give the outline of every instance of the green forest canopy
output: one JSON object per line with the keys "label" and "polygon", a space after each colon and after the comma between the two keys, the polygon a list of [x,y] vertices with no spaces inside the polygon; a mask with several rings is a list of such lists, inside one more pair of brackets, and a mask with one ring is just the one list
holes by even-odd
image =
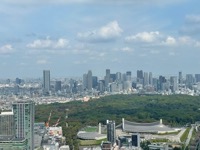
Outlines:
{"label": "green forest canopy", "polygon": [[[124,118],[129,121],[142,122],[148,122],[157,121],[162,118],[165,124],[174,125],[182,125],[188,123],[193,123],[200,120],[200,96],[175,95],[168,96],[154,95],[153,96],[147,95],[110,95],[112,96],[107,96],[97,99],[93,99],[87,102],[75,101],[70,102],[66,103],[56,103],[45,105],[37,105],[35,118],[36,122],[47,121],[50,112],[52,109],[52,116],[50,124],[54,124],[61,115],[61,123],[64,123],[66,120],[65,116],[67,111],[69,117],[67,119],[67,123],[77,123],[81,125],[96,125],[100,122],[105,123],[107,119],[110,120],[116,120],[117,124],[121,123],[121,119]],[[68,109],[68,111],[65,110]]]}

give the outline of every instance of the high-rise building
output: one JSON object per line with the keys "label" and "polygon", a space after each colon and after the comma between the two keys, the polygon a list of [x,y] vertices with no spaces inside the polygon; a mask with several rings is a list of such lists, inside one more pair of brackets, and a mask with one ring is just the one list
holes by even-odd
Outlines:
{"label": "high-rise building", "polygon": [[136,147],[140,147],[140,134],[138,133],[134,133],[134,135],[133,133],[131,137],[132,141],[132,146]]}
{"label": "high-rise building", "polygon": [[183,80],[182,73],[180,70],[179,75],[178,82],[179,84],[183,84]]}
{"label": "high-rise building", "polygon": [[131,71],[127,71],[126,74],[126,79],[127,81],[131,81]]}
{"label": "high-rise building", "polygon": [[105,87],[107,88],[110,82],[110,69],[106,69],[105,83]]}
{"label": "high-rise building", "polygon": [[122,77],[120,76],[122,76],[120,72],[117,72],[116,74],[116,78],[117,82],[120,82]]}
{"label": "high-rise building", "polygon": [[196,84],[198,82],[200,82],[200,74],[195,74],[195,80]]}
{"label": "high-rise building", "polygon": [[3,137],[7,136],[11,137],[15,135],[14,128],[14,117],[13,112],[1,112],[0,117],[0,137],[3,136]]}
{"label": "high-rise building", "polygon": [[92,86],[93,88],[97,88],[98,84],[98,77],[96,76],[92,76]]}
{"label": "high-rise building", "polygon": [[111,121],[107,120],[107,140],[112,143],[112,146],[116,141],[116,134],[115,125],[115,121]]}
{"label": "high-rise building", "polygon": [[87,89],[91,91],[92,89],[92,72],[93,71],[89,70],[87,76]]}
{"label": "high-rise building", "polygon": [[15,135],[17,139],[26,139],[27,141],[27,150],[33,150],[34,148],[34,127],[35,109],[35,103],[32,101],[18,101],[13,103],[13,110],[15,126]]}
{"label": "high-rise building", "polygon": [[137,70],[137,78],[139,79],[143,79],[143,71],[141,70]]}
{"label": "high-rise building", "polygon": [[55,84],[55,90],[56,92],[61,91],[61,81],[56,81]]}
{"label": "high-rise building", "polygon": [[149,85],[151,85],[152,87],[153,83],[153,79],[152,72],[149,72]]}
{"label": "high-rise building", "polygon": [[43,70],[43,89],[44,93],[46,93],[50,91],[50,70]]}
{"label": "high-rise building", "polygon": [[144,86],[148,85],[149,83],[149,79],[148,72],[144,72]]}
{"label": "high-rise building", "polygon": [[194,78],[192,74],[186,74],[186,82],[185,80],[186,84],[186,87],[192,89],[192,85],[194,84]]}
{"label": "high-rise building", "polygon": [[178,81],[176,76],[172,76],[171,78],[170,76],[170,83],[172,92],[176,92],[178,89]]}

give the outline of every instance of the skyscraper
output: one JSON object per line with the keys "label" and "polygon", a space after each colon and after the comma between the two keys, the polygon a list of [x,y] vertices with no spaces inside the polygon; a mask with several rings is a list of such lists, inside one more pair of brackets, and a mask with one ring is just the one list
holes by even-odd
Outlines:
{"label": "skyscraper", "polygon": [[152,72],[149,72],[149,85],[153,85],[153,81]]}
{"label": "skyscraper", "polygon": [[149,83],[149,81],[148,72],[144,72],[144,86],[148,85]]}
{"label": "skyscraper", "polygon": [[131,81],[131,71],[127,71],[126,74],[126,79],[127,81]]}
{"label": "skyscraper", "polygon": [[115,125],[115,121],[111,121],[107,120],[107,140],[112,143],[112,146],[116,141],[116,136]]}
{"label": "skyscraper", "polygon": [[92,72],[93,71],[89,70],[87,76],[87,89],[91,91],[92,89]]}
{"label": "skyscraper", "polygon": [[183,78],[182,76],[182,72],[180,70],[179,74],[178,83],[180,84],[184,83],[181,81],[183,81],[182,77]]}
{"label": "skyscraper", "polygon": [[46,93],[50,91],[50,70],[43,70],[43,89],[44,93]]}
{"label": "skyscraper", "polygon": [[15,134],[16,138],[21,139],[26,139],[27,141],[27,150],[33,150],[34,148],[34,127],[35,109],[35,103],[32,101],[18,101],[13,103],[13,110],[15,126]]}
{"label": "skyscraper", "polygon": [[105,83],[105,87],[107,88],[110,81],[110,69],[106,69]]}

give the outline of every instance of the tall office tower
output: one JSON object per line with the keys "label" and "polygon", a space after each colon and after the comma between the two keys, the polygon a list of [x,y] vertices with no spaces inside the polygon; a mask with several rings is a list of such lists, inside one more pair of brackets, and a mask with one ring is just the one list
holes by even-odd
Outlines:
{"label": "tall office tower", "polygon": [[89,70],[87,76],[87,89],[91,91],[92,89],[92,72],[93,71]]}
{"label": "tall office tower", "polygon": [[131,137],[132,141],[132,146],[136,147],[140,147],[140,134],[138,133],[134,133],[134,135],[133,133]]}
{"label": "tall office tower", "polygon": [[176,92],[178,89],[178,81],[176,76],[172,76],[171,78],[170,76],[170,83],[172,92]]}
{"label": "tall office tower", "polygon": [[27,150],[33,150],[34,148],[34,128],[35,110],[35,103],[32,101],[18,101],[13,103],[13,110],[15,126],[15,134],[16,138],[21,139],[26,139],[27,141]]}
{"label": "tall office tower", "polygon": [[116,74],[110,74],[110,82],[115,82],[116,80]]}
{"label": "tall office tower", "polygon": [[152,87],[153,83],[153,79],[152,72],[149,72],[149,85],[151,85]]}
{"label": "tall office tower", "polygon": [[107,120],[107,140],[112,143],[112,146],[116,141],[116,134],[115,125],[115,121],[111,121]]}
{"label": "tall office tower", "polygon": [[45,93],[50,91],[50,70],[43,70],[43,90]]}
{"label": "tall office tower", "polygon": [[4,137],[8,137],[10,138],[14,136],[15,135],[14,128],[14,117],[13,112],[1,112],[0,117],[0,138],[1,136]]}
{"label": "tall office tower", "polygon": [[131,71],[127,71],[126,74],[126,79],[127,81],[131,81]]}
{"label": "tall office tower", "polygon": [[143,79],[143,71],[141,70],[137,70],[137,78],[139,79]]}
{"label": "tall office tower", "polygon": [[105,87],[109,87],[108,86],[110,82],[110,69],[106,69],[105,83]]}
{"label": "tall office tower", "polygon": [[200,74],[195,74],[195,80],[196,84],[198,82],[200,82]]}
{"label": "tall office tower", "polygon": [[163,84],[164,86],[164,82],[165,84],[167,80],[166,79],[164,76],[159,76],[158,85],[158,90],[163,90],[164,89]]}
{"label": "tall office tower", "polygon": [[148,85],[149,81],[149,77],[147,72],[144,72],[144,86]]}
{"label": "tall office tower", "polygon": [[97,88],[98,84],[98,77],[96,76],[92,76],[92,86],[93,88]]}
{"label": "tall office tower", "polygon": [[186,82],[185,80],[186,84],[186,87],[192,89],[192,85],[194,84],[194,78],[192,74],[186,74]]}
{"label": "tall office tower", "polygon": [[120,82],[122,77],[120,76],[122,76],[120,72],[117,72],[116,75],[116,81],[119,82]]}
{"label": "tall office tower", "polygon": [[87,87],[87,74],[83,74],[83,88],[86,89]]}
{"label": "tall office tower", "polygon": [[99,80],[98,86],[98,90],[102,93],[105,91],[104,80]]}
{"label": "tall office tower", "polygon": [[55,90],[56,92],[61,91],[61,81],[56,81],[55,84]]}
{"label": "tall office tower", "polygon": [[180,70],[179,75],[178,82],[179,84],[183,84],[183,80],[182,73]]}

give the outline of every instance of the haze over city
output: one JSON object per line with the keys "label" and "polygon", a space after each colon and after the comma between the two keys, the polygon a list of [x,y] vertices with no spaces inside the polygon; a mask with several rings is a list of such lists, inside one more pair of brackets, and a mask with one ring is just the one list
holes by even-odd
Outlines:
{"label": "haze over city", "polygon": [[105,69],[109,68],[114,72],[120,71],[124,72],[128,70],[134,71],[141,69],[154,72],[154,74],[177,74],[179,70],[185,73],[199,73],[197,67],[200,63],[199,57],[200,53],[200,39],[199,35],[200,31],[200,12],[199,8],[200,2],[196,0],[191,1],[187,0],[170,0],[163,2],[156,0],[129,0],[117,1],[109,0],[105,1],[89,0],[60,0],[56,1],[52,0],[45,1],[33,0],[28,1],[20,0],[16,2],[12,0],[2,0],[0,8],[0,18],[1,22],[0,29],[1,36],[0,39],[0,65],[1,71],[0,78],[31,77],[42,77],[41,71],[44,69],[50,69],[53,77],[78,76],[82,76],[82,74],[88,70],[92,70],[94,74],[101,76],[105,75]]}

